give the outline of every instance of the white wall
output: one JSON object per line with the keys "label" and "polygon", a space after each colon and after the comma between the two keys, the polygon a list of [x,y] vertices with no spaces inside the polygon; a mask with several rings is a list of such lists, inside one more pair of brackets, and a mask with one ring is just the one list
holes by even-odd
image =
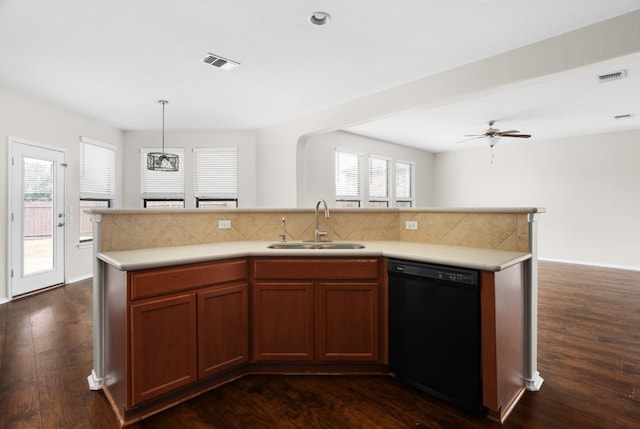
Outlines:
{"label": "white wall", "polygon": [[[193,148],[200,147],[238,147],[238,203],[240,208],[246,208],[255,207],[256,203],[255,185],[256,181],[256,162],[255,139],[256,133],[252,131],[165,131],[165,147],[183,147],[185,151],[185,208],[195,208],[195,202],[193,185],[194,163]],[[161,131],[126,131],[124,135],[125,147],[124,172],[125,181],[124,194],[125,208],[141,208],[143,204],[140,194],[140,148],[161,147],[162,141]]]}
{"label": "white wall", "polygon": [[[8,187],[8,140],[9,136],[66,150],[68,168],[66,170],[66,218],[69,219],[70,207],[73,207],[73,218],[77,220],[72,223],[67,222],[65,242],[66,253],[65,282],[72,282],[92,276],[93,253],[91,247],[79,247],[79,181],[79,137],[83,136],[115,145],[118,149],[116,159],[117,172],[122,170],[122,132],[100,121],[39,101],[0,86],[0,139],[2,147],[0,151],[0,163],[3,167],[3,174],[0,174],[0,198],[4,202],[3,207],[8,207],[9,192]],[[8,264],[7,245],[9,238],[7,209],[3,208],[0,212],[0,255],[0,302],[8,296]],[[116,174],[116,189],[121,189],[122,183],[120,179],[121,175]]]}
{"label": "white wall", "polygon": [[416,163],[416,207],[432,206],[432,179],[434,155],[425,151],[360,136],[344,132],[333,132],[309,137],[304,143],[300,144],[298,150],[303,156],[298,158],[298,162],[304,162],[304,168],[298,173],[304,175],[304,200],[303,207],[313,207],[319,198],[324,198],[331,205],[335,200],[335,148],[350,150],[358,153],[378,155],[396,160],[411,161]]}
{"label": "white wall", "polygon": [[640,269],[640,130],[541,142],[531,141],[496,145],[494,163],[490,163],[489,148],[485,146],[473,150],[436,154],[434,182],[435,202],[436,206],[538,206],[547,208],[547,213],[542,215],[539,224],[539,257],[547,259],[619,267]]}

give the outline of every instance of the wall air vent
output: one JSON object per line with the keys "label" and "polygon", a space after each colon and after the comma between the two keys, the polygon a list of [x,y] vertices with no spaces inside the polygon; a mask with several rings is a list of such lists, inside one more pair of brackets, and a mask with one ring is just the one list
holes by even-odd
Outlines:
{"label": "wall air vent", "polygon": [[202,62],[223,70],[229,71],[235,68],[240,65],[239,63],[222,57],[211,53],[206,54],[201,60]]}
{"label": "wall air vent", "polygon": [[627,77],[627,70],[621,70],[619,71],[613,72],[601,75],[598,76],[598,78],[599,82],[603,83],[612,81],[622,79]]}

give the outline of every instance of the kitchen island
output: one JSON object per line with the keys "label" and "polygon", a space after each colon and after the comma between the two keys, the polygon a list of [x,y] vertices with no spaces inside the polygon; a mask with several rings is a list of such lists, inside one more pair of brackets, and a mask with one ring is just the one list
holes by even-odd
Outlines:
{"label": "kitchen island", "polygon": [[270,241],[243,241],[98,252],[96,256],[101,273],[104,322],[103,354],[104,370],[103,388],[122,424],[128,424],[242,376],[257,373],[389,374],[387,321],[388,285],[386,272],[387,258],[433,263],[479,270],[481,281],[483,403],[492,418],[503,422],[525,389],[524,360],[525,265],[533,256],[527,252],[391,241],[360,241],[364,249],[269,249]]}

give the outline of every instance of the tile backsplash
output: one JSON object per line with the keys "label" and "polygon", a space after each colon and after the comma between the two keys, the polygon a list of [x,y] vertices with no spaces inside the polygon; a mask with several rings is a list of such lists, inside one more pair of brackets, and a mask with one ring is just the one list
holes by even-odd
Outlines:
{"label": "tile backsplash", "polygon": [[[100,251],[123,250],[242,240],[279,241],[279,234],[283,234],[282,217],[286,217],[287,237],[289,241],[313,240],[316,219],[313,210],[255,210],[205,211],[183,210],[178,211],[130,210],[100,210],[101,218],[101,238]],[[529,248],[528,212],[522,209],[511,212],[501,209],[494,212],[485,209],[476,211],[396,210],[345,210],[333,209],[329,220],[320,215],[320,229],[329,232],[325,239],[350,241],[365,240],[393,240],[496,249],[528,252]],[[405,230],[405,221],[417,221],[417,230]],[[231,221],[230,229],[218,229],[219,220]]]}

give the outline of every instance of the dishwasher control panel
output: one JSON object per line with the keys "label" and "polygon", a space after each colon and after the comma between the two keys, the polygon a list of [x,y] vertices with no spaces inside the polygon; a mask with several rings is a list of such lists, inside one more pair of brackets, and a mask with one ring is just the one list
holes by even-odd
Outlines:
{"label": "dishwasher control panel", "polygon": [[388,273],[400,273],[412,276],[421,277],[471,285],[478,285],[478,273],[477,271],[460,268],[436,265],[395,260],[390,259],[388,265]]}

